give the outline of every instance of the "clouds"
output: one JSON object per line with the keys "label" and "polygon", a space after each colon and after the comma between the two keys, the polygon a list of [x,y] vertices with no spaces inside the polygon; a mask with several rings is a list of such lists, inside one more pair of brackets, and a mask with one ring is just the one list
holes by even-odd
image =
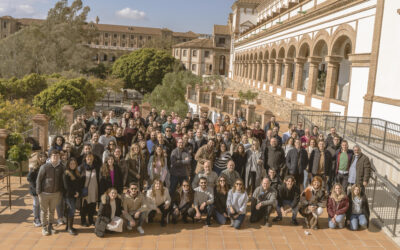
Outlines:
{"label": "clouds", "polygon": [[142,20],[147,19],[146,13],[142,11],[132,9],[128,7],[123,9],[122,9],[116,12],[116,15],[121,18],[137,20]]}
{"label": "clouds", "polygon": [[48,0],[0,0],[0,15],[7,15],[15,17],[36,17],[41,16],[43,11],[41,9],[42,5],[48,4]]}

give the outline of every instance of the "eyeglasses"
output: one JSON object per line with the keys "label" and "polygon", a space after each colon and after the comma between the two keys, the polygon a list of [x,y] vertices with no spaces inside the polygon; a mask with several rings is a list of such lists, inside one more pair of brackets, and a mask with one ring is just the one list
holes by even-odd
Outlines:
{"label": "eyeglasses", "polygon": [[136,188],[130,188],[130,190],[135,191],[138,189]]}
{"label": "eyeglasses", "polygon": [[200,182],[200,184],[206,184],[206,182]]}

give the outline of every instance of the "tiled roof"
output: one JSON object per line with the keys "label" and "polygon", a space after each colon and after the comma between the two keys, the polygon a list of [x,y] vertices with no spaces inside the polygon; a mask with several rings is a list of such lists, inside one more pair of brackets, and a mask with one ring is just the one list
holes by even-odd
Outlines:
{"label": "tiled roof", "polygon": [[195,38],[199,37],[199,34],[197,34],[191,31],[187,31],[189,32],[173,32],[173,36],[180,37],[186,37]]}
{"label": "tiled roof", "polygon": [[227,25],[214,25],[214,28],[213,33],[215,34],[230,35],[229,26]]}
{"label": "tiled roof", "polygon": [[177,44],[172,47],[191,48],[212,48],[214,47],[213,42],[211,39],[205,38],[200,38]]}
{"label": "tiled roof", "polygon": [[137,33],[153,35],[161,35],[161,29],[159,28],[142,27],[132,26],[116,25],[108,24],[95,24],[99,31],[119,32],[133,33]]}

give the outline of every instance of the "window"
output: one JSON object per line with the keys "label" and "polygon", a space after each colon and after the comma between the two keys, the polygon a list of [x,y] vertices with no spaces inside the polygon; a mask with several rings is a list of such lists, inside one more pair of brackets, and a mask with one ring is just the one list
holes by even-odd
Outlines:
{"label": "window", "polygon": [[130,39],[134,39],[134,35],[130,35]]}
{"label": "window", "polygon": [[141,36],[139,36],[139,40],[142,40],[144,38]]}
{"label": "window", "polygon": [[151,40],[151,36],[148,36],[148,40]]}
{"label": "window", "polygon": [[117,46],[116,42],[114,42],[113,45],[115,48]]}
{"label": "window", "polygon": [[183,50],[183,56],[186,57],[187,55],[187,50]]}
{"label": "window", "polygon": [[108,35],[110,34],[106,33],[104,34],[105,38],[108,38]]}
{"label": "window", "polygon": [[197,57],[197,50],[193,50],[192,52],[192,56],[195,57]]}
{"label": "window", "polygon": [[221,44],[225,44],[225,38],[219,38],[219,39],[218,43]]}
{"label": "window", "polygon": [[122,43],[122,47],[125,47],[127,45],[124,43]]}
{"label": "window", "polygon": [[125,39],[126,37],[126,35],[124,33],[122,36],[122,39]]}
{"label": "window", "polygon": [[96,41],[96,45],[99,45],[99,41],[97,39]]}
{"label": "window", "polygon": [[7,21],[3,21],[3,27],[6,28],[7,28]]}
{"label": "window", "polygon": [[119,36],[116,34],[114,34],[113,37],[116,38]]}
{"label": "window", "polygon": [[107,56],[106,53],[103,57],[103,61],[107,61]]}
{"label": "window", "polygon": [[188,39],[183,39],[183,42],[186,42],[187,40]]}
{"label": "window", "polygon": [[108,46],[108,42],[106,40],[105,45],[106,46]]}
{"label": "window", "polygon": [[175,50],[175,56],[178,56],[178,50]]}
{"label": "window", "polygon": [[204,53],[205,58],[209,58],[210,54],[210,52],[209,51],[205,51],[205,55]]}
{"label": "window", "polygon": [[133,47],[133,43],[131,43],[130,45],[131,49]]}
{"label": "window", "polygon": [[209,72],[212,72],[212,69],[213,67],[211,63],[209,66]]}
{"label": "window", "polygon": [[192,64],[191,70],[194,71],[196,71],[196,64]]}

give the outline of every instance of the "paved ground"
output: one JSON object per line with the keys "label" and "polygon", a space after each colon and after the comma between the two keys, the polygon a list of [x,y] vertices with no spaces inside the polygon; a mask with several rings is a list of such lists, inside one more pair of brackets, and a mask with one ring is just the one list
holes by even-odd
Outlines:
{"label": "paved ground", "polygon": [[[40,228],[35,228],[32,224],[31,199],[27,192],[28,185],[24,182],[20,189],[16,187],[20,185],[18,178],[14,178],[13,207],[9,210],[6,196],[0,196],[0,250],[13,249],[123,249],[254,249],[369,249],[399,249],[395,243],[376,227],[372,226],[368,230],[353,232],[346,229],[338,230],[331,230],[326,228],[327,220],[326,215],[322,220],[321,224],[323,228],[317,231],[311,231],[311,235],[305,235],[304,230],[301,226],[290,226],[287,218],[278,225],[274,225],[270,228],[266,228],[258,224],[250,224],[246,221],[242,230],[235,230],[228,226],[215,226],[205,227],[201,224],[185,224],[169,225],[165,228],[161,228],[158,224],[144,225],[145,235],[140,237],[136,231],[122,234],[114,234],[102,239],[97,238],[93,233],[93,228],[83,228],[77,226],[80,234],[74,237],[62,231],[56,235],[46,237],[42,236]],[[303,218],[298,220],[303,224]]]}

